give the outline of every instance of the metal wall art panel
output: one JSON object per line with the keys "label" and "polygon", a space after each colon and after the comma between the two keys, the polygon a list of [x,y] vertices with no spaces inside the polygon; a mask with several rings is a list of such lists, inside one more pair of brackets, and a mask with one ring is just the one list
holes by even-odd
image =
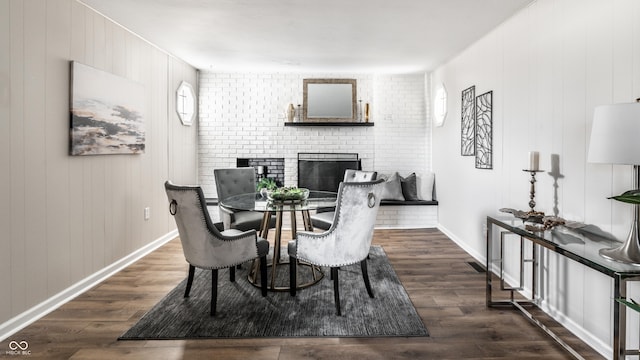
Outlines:
{"label": "metal wall art panel", "polygon": [[461,116],[461,156],[471,156],[475,155],[475,86],[472,86],[462,91],[462,98],[461,105],[462,103]]}
{"label": "metal wall art panel", "polygon": [[492,154],[492,90],[476,97],[476,127],[475,131],[476,153],[475,164],[478,169],[493,169]]}

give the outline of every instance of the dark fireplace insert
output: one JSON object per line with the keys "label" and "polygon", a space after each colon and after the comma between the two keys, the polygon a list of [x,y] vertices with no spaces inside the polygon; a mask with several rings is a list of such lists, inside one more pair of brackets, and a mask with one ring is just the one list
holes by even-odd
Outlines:
{"label": "dark fireplace insert", "polygon": [[338,190],[339,184],[343,179],[345,170],[350,169],[361,170],[361,161],[357,153],[298,153],[298,187],[321,191],[330,191],[335,192]]}

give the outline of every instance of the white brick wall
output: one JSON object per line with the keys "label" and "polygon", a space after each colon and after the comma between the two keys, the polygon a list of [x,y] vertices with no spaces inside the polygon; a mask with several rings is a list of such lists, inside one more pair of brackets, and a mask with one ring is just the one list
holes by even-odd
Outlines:
{"label": "white brick wall", "polygon": [[436,227],[438,223],[438,206],[380,206],[376,222],[376,228],[413,228]]}
{"label": "white brick wall", "polygon": [[[216,192],[213,168],[235,167],[237,157],[283,157],[285,161],[285,186],[295,186],[297,181],[297,153],[302,152],[349,152],[358,153],[362,159],[363,170],[373,169],[386,174],[398,171],[403,176],[415,171],[418,175],[431,170],[430,155],[431,143],[430,128],[426,111],[425,74],[399,75],[346,74],[224,73],[202,72],[200,76],[199,147],[199,181],[206,195],[215,197]],[[373,127],[284,127],[284,110],[289,103],[302,104],[303,78],[357,78],[357,98],[371,104]],[[432,215],[427,214],[427,210],[412,206],[393,211],[387,206],[377,221],[384,226],[436,226]]]}

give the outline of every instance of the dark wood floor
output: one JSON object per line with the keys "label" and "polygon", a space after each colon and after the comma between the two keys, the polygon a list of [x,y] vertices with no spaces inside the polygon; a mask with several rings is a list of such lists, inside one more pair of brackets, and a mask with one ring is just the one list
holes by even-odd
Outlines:
{"label": "dark wood floor", "polygon": [[[11,337],[28,341],[31,352],[29,359],[250,359],[530,359],[568,359],[573,358],[540,330],[513,309],[486,309],[484,276],[467,263],[475,260],[435,228],[414,230],[376,230],[373,244],[382,245],[430,333],[430,337],[418,338],[308,338],[159,341],[116,341],[118,337],[185,277],[187,267],[182,254],[180,242],[176,239]],[[602,359],[594,350],[548,319],[546,324],[555,330],[587,359]],[[0,358],[8,357],[2,350]]]}

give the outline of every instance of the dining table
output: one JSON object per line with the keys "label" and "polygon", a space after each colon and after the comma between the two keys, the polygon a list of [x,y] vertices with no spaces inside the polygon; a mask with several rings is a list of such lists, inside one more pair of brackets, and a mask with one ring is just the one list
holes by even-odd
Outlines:
{"label": "dining table", "polygon": [[[270,228],[271,218],[275,215],[275,230],[273,254],[269,265],[270,273],[267,286],[269,291],[290,291],[289,283],[281,284],[276,283],[279,265],[288,264],[288,260],[281,259],[281,248],[283,220],[283,214],[290,213],[291,231],[291,238],[295,240],[297,232],[297,225],[296,214],[300,213],[304,231],[314,231],[309,212],[319,209],[336,207],[337,192],[319,191],[310,190],[306,199],[298,200],[287,200],[281,201],[270,199],[265,192],[246,193],[228,197],[220,201],[220,206],[236,211],[255,211],[264,213],[259,234],[262,238],[267,239]],[[324,276],[320,268],[301,262],[298,267],[311,272],[310,280],[296,285],[297,289],[305,288],[314,284],[321,280]],[[259,264],[255,261],[248,275],[249,281],[255,286],[260,287],[257,268]],[[279,268],[289,269],[288,265]],[[288,280],[288,276],[283,278]]]}

